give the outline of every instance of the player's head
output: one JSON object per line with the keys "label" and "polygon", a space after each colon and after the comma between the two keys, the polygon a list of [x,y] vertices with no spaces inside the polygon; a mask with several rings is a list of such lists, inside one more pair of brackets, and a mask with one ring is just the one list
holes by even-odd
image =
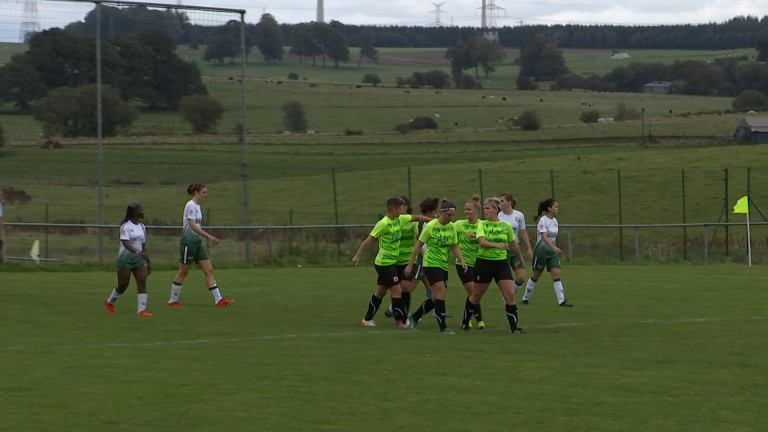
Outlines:
{"label": "player's head", "polygon": [[199,192],[204,194],[208,190],[207,189],[206,185],[200,182],[196,182],[194,183],[190,183],[187,187],[187,192],[190,196],[194,196],[195,194]]}
{"label": "player's head", "polygon": [[399,196],[395,196],[388,199],[386,203],[387,211],[390,212],[399,212],[400,208],[406,205],[405,201],[400,197]]}
{"label": "player's head", "polygon": [[498,214],[501,210],[501,202],[499,198],[494,196],[486,199],[483,204],[483,209],[484,215],[487,219],[494,220],[498,220]]}
{"label": "player's head", "polygon": [[471,198],[466,201],[464,208],[464,214],[467,219],[471,219],[479,217],[481,210],[480,199],[480,195],[474,193]]}
{"label": "player's head", "polygon": [[453,202],[443,198],[440,205],[439,214],[440,221],[444,223],[452,220],[455,214],[456,208],[455,204]]}
{"label": "player's head", "polygon": [[439,203],[439,198],[426,197],[419,205],[420,211],[422,215],[430,216],[434,216],[437,210]]}
{"label": "player's head", "polygon": [[134,219],[140,219],[144,217],[144,211],[142,205],[138,202],[134,201],[129,203],[126,208],[125,218],[124,216],[123,223],[129,220]]}
{"label": "player's head", "polygon": [[410,202],[409,198],[405,196],[399,196],[399,198],[401,198],[405,204],[406,206],[406,214],[411,214],[413,213],[413,209]]}
{"label": "player's head", "polygon": [[501,205],[503,209],[514,209],[516,203],[512,195],[508,193],[502,193],[498,195],[501,202]]}
{"label": "player's head", "polygon": [[542,201],[538,205],[537,214],[536,219],[540,218],[543,214],[551,213],[553,215],[557,213],[557,203],[554,198],[549,198]]}

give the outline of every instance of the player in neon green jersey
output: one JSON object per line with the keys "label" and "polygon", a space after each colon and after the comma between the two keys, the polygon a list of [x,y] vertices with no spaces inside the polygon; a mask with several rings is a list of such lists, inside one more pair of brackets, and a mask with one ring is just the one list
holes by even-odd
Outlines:
{"label": "player in neon green jersey", "polygon": [[537,241],[534,247],[533,258],[533,273],[527,283],[523,299],[523,304],[528,304],[536,283],[545,268],[551,273],[558,306],[565,307],[573,307],[565,300],[563,286],[560,279],[561,267],[558,255],[562,250],[556,246],[556,240],[559,229],[558,222],[555,216],[558,212],[560,206],[552,197],[539,203],[537,214]]}
{"label": "player in neon green jersey", "polygon": [[483,207],[485,220],[480,221],[477,231],[477,237],[479,246],[475,266],[475,281],[473,294],[466,301],[461,326],[461,330],[469,330],[469,321],[491,282],[494,278],[505,301],[506,316],[512,333],[522,333],[522,329],[517,326],[518,321],[517,306],[515,302],[514,287],[512,273],[507,261],[507,251],[510,250],[516,255],[517,259],[522,260],[519,248],[515,242],[515,236],[511,226],[508,222],[500,220],[498,216],[500,209],[500,201],[496,196],[485,200]]}
{"label": "player in neon green jersey", "polygon": [[[468,298],[473,293],[474,287],[475,270],[474,268],[479,247],[476,234],[479,222],[479,215],[481,208],[478,195],[475,195],[465,203],[464,210],[465,219],[454,222],[457,232],[460,250],[465,260],[467,267],[466,271],[461,267],[457,258],[456,263],[456,267],[457,273],[465,288]],[[479,329],[485,328],[480,305],[478,304],[473,312]],[[472,326],[471,320],[468,325]]]}
{"label": "player in neon green jersey", "polygon": [[408,317],[409,326],[414,330],[423,316],[434,308],[440,331],[445,334],[451,334],[455,333],[445,324],[446,314],[445,303],[446,283],[448,276],[448,255],[451,250],[459,261],[463,270],[467,272],[467,267],[458,244],[457,232],[452,220],[455,213],[455,204],[444,199],[440,206],[439,218],[427,223],[414,246],[409,262],[405,270],[406,275],[411,273],[415,259],[424,244],[428,245],[423,260],[425,275],[429,281],[432,297],[428,299]]}
{"label": "player in neon green jersey", "polygon": [[[518,247],[522,244],[525,248],[525,254],[527,258],[532,258],[532,251],[531,244],[526,230],[525,215],[520,211],[515,209],[515,201],[511,194],[507,193],[503,193],[498,196],[501,202],[501,210],[499,213],[499,219],[509,222],[513,229]],[[509,263],[515,273],[514,288],[516,294],[525,282],[525,266],[524,262],[518,261],[513,254],[509,254]]]}
{"label": "player in neon green jersey", "polygon": [[402,300],[402,289],[396,263],[399,255],[399,248],[403,224],[415,221],[427,221],[431,219],[418,215],[405,214],[407,206],[401,197],[392,197],[386,201],[387,215],[378,221],[370,233],[361,244],[351,260],[356,267],[361,257],[360,256],[369,243],[374,239],[378,240],[379,249],[375,259],[374,266],[378,275],[376,292],[371,297],[366,314],[359,325],[370,327],[377,326],[373,318],[381,305],[382,299],[389,289],[392,299],[394,316],[396,326],[407,327],[405,311]]}

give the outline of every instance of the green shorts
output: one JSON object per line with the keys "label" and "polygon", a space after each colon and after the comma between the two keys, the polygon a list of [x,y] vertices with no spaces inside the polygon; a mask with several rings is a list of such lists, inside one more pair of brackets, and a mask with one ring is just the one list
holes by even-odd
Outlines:
{"label": "green shorts", "polygon": [[209,260],[209,257],[205,248],[201,240],[195,241],[186,241],[182,240],[179,245],[180,258],[180,262],[184,264]]}
{"label": "green shorts", "polygon": [[118,270],[123,269],[133,269],[147,266],[146,261],[137,255],[132,253],[130,253],[116,259],[116,267]]}
{"label": "green shorts", "polygon": [[518,260],[516,255],[512,252],[508,250],[507,255],[508,263],[513,270],[521,269],[525,269],[525,265],[524,261]]}
{"label": "green shorts", "polygon": [[555,252],[548,248],[542,247],[538,247],[534,249],[532,265],[533,270],[538,271],[542,271],[546,268],[549,272],[553,268],[561,268],[561,266],[559,258]]}

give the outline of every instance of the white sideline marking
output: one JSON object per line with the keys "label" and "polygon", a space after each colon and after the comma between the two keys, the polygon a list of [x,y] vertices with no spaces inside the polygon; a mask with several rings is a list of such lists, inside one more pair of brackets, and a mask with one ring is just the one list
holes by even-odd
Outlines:
{"label": "white sideline marking", "polygon": [[[82,349],[95,348],[100,349],[122,347],[147,347],[156,346],[219,343],[225,343],[264,340],[277,340],[297,338],[313,338],[359,336],[367,336],[373,334],[389,334],[400,333],[414,335],[419,333],[402,329],[380,330],[368,330],[364,331],[360,331],[296,334],[268,335],[222,339],[197,339],[185,340],[127,343],[109,343],[95,344],[34,346],[12,346],[0,347],[0,352],[9,351],[54,350]],[[669,320],[662,320],[650,319],[624,323],[618,323],[627,325],[640,324],[702,323],[709,322],[730,321],[734,318],[709,317],[711,318],[688,318]],[[571,322],[573,323],[563,323],[543,325],[535,325],[525,326],[525,328],[549,328],[606,325],[599,323]],[[745,318],[749,320],[766,320],[768,316],[754,316]],[[483,330],[484,332],[509,331],[505,328]]]}

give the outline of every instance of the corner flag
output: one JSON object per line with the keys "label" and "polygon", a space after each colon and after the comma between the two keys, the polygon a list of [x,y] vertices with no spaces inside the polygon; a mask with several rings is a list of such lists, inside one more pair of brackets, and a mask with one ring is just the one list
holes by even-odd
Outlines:
{"label": "corner flag", "polygon": [[749,212],[749,207],[748,196],[745,195],[739,199],[733,207],[733,213],[736,214],[748,214]]}

